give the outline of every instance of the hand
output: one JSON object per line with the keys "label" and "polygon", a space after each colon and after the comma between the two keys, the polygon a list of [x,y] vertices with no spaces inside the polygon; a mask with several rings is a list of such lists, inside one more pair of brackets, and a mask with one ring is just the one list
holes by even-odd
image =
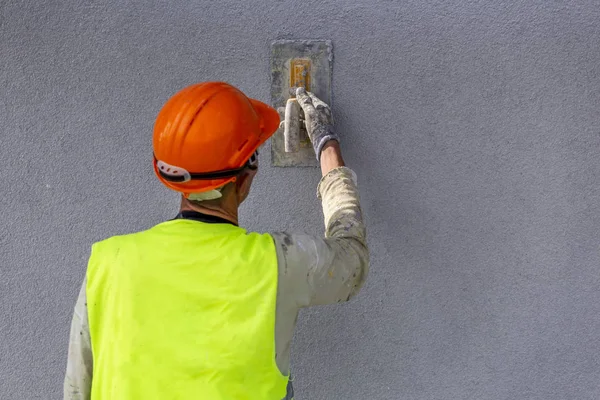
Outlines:
{"label": "hand", "polygon": [[327,104],[310,92],[301,87],[296,90],[296,96],[298,103],[304,111],[306,129],[309,137],[313,145],[317,159],[320,160],[321,152],[326,143],[331,140],[339,141],[339,136],[333,130],[333,120],[330,108]]}

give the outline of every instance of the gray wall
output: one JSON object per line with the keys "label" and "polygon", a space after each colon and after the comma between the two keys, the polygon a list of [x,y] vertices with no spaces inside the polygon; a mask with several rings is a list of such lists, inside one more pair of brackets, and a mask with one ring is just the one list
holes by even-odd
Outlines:
{"label": "gray wall", "polygon": [[[359,297],[348,304],[307,310],[301,316],[292,355],[298,399],[600,399],[599,159],[600,135],[600,12],[595,1],[428,1],[266,1],[87,2],[5,0],[0,3],[0,150],[2,199],[0,209],[0,399],[58,399],[61,395],[71,311],[84,273],[91,243],[111,235],[144,229],[174,214],[178,198],[158,184],[151,170],[151,133],[155,115],[164,101],[181,87],[202,80],[227,80],[258,99],[269,101],[268,43],[275,38],[331,38],[335,45],[334,108],[347,162],[358,172],[372,255],[371,277]],[[314,190],[320,176],[314,169],[275,169],[266,151],[252,197],[243,208],[242,224],[254,230],[293,230],[319,234],[324,230]]]}

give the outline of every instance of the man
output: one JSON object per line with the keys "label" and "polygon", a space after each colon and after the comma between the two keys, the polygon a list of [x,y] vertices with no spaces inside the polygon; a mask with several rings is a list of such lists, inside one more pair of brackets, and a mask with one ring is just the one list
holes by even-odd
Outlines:
{"label": "man", "polygon": [[346,301],[359,290],[368,273],[368,253],[354,172],[344,166],[329,107],[311,93],[298,88],[297,98],[304,112],[306,128],[320,163],[323,177],[318,186],[318,195],[322,200],[326,229],[325,238],[283,233],[267,234],[248,233],[238,226],[238,208],[247,196],[257,169],[257,150],[280,126],[278,112],[267,105],[252,99],[227,83],[209,82],[191,86],[174,95],[158,114],[154,130],[154,169],[161,182],[182,194],[181,207],[177,217],[142,232],[110,238],[93,245],[86,276],[73,316],[64,391],[64,399],[122,400],[181,399],[291,399],[293,394],[289,374],[290,344],[299,310],[304,307]]}

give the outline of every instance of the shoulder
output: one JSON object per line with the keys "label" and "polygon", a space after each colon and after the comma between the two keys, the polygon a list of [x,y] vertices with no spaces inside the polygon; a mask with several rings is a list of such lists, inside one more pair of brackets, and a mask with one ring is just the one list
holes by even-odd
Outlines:
{"label": "shoulder", "polygon": [[247,246],[252,246],[253,248],[260,249],[266,251],[270,253],[275,253],[276,242],[272,234],[270,233],[248,232],[240,228],[240,232],[239,239]]}
{"label": "shoulder", "polygon": [[114,235],[100,240],[92,244],[92,249],[97,248],[104,248],[116,245],[116,244],[129,242],[141,239],[148,235],[159,232],[165,227],[167,220],[166,222],[160,223],[149,228],[140,231],[120,234]]}
{"label": "shoulder", "polygon": [[322,239],[317,237],[306,234],[283,232],[277,232],[271,234],[281,264],[285,264],[288,266],[295,266],[299,264],[304,266],[317,264],[319,256],[319,250],[323,241]]}

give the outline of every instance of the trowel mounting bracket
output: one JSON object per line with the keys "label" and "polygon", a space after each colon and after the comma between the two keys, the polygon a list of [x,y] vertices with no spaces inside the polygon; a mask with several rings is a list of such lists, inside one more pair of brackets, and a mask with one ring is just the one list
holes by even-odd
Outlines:
{"label": "trowel mounting bracket", "polygon": [[[273,108],[286,107],[287,101],[290,97],[290,88],[300,86],[305,87],[327,103],[331,105],[331,81],[333,58],[332,44],[330,40],[277,40],[272,43],[270,60],[271,74],[271,101]],[[312,146],[305,132],[301,134],[299,145],[293,152],[286,152],[283,129],[279,129],[273,136],[271,142],[272,165],[282,167],[317,167],[318,165]]]}

